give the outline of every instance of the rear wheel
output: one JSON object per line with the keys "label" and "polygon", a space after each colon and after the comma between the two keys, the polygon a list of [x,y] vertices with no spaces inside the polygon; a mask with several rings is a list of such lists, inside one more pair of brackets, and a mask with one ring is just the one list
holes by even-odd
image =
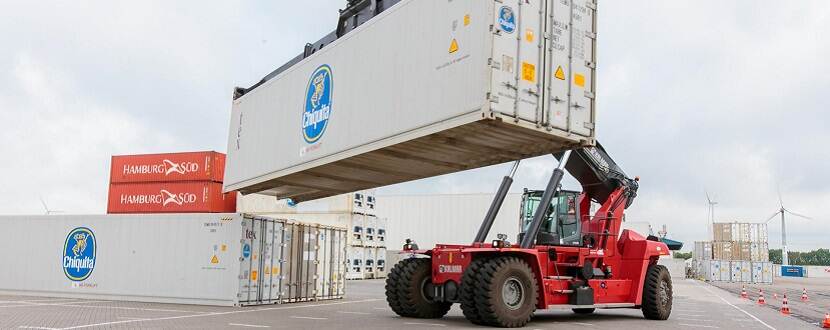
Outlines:
{"label": "rear wheel", "polygon": [[666,267],[659,265],[655,265],[648,268],[644,283],[642,302],[642,310],[645,318],[652,320],[664,320],[668,319],[671,313],[673,297],[672,292],[672,284],[670,274]]}
{"label": "rear wheel", "polygon": [[538,293],[538,286],[536,278],[529,265],[524,261],[516,257],[499,257],[482,262],[474,290],[475,302],[479,317],[484,324],[502,327],[522,327],[529,322],[536,308]]}
{"label": "rear wheel", "polygon": [[432,287],[431,278],[431,258],[414,258],[412,259],[405,259],[397,263],[387,276],[386,285],[386,293],[387,301],[391,309],[397,314],[404,317],[423,318],[439,318],[444,316],[449,310],[452,304],[448,302],[435,302],[429,293]]}
{"label": "rear wheel", "polygon": [[591,314],[595,312],[595,308],[575,308],[577,309],[572,309],[573,312],[577,314]]}

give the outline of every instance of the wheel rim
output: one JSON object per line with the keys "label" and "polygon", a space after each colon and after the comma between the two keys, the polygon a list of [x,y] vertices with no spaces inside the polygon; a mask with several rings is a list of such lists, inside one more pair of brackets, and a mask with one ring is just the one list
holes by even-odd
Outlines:
{"label": "wheel rim", "polygon": [[666,307],[668,305],[669,297],[668,289],[668,285],[665,281],[661,281],[659,290],[658,292],[659,302],[662,307]]}
{"label": "wheel rim", "polygon": [[428,302],[432,303],[435,300],[429,295],[428,290],[429,287],[435,287],[430,285],[431,283],[430,279],[428,277],[423,279],[421,285],[420,284],[421,290],[421,294],[424,299]]}
{"label": "wheel rim", "polygon": [[512,310],[516,310],[520,308],[523,304],[525,297],[524,288],[521,282],[518,278],[514,277],[509,277],[504,283],[502,287],[502,297],[505,304],[508,308]]}

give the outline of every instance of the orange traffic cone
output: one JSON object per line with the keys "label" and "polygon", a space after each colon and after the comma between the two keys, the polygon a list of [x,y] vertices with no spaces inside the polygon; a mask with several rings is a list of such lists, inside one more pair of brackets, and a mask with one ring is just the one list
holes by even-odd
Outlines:
{"label": "orange traffic cone", "polygon": [[761,290],[763,289],[759,290],[759,297],[757,303],[760,305],[765,305],[766,302],[765,301],[763,290]]}
{"label": "orange traffic cone", "polygon": [[829,313],[827,314],[826,314],[823,322],[822,327],[826,329],[830,329],[830,313]]}
{"label": "orange traffic cone", "polygon": [[745,286],[743,286],[740,294],[740,297],[744,299],[748,299],[748,294],[747,294]]}
{"label": "orange traffic cone", "polygon": [[783,297],[781,312],[784,315],[789,315],[791,314],[790,309],[788,305],[788,300],[785,294]]}
{"label": "orange traffic cone", "polygon": [[803,291],[801,298],[801,300],[805,302],[809,300],[809,296],[808,298],[806,288],[804,288]]}

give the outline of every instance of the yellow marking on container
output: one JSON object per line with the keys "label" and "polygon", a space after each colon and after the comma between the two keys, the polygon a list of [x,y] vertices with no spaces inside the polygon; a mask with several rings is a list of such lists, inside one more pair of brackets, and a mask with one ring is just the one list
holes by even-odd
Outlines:
{"label": "yellow marking on container", "polygon": [[471,24],[471,18],[470,14],[466,14],[464,18],[464,26],[467,26]]}
{"label": "yellow marking on container", "polygon": [[525,37],[528,42],[533,42],[535,37],[534,30],[530,28],[527,28],[525,32]]}
{"label": "yellow marking on container", "polygon": [[452,263],[453,257],[453,253],[450,252],[449,255],[448,262],[451,263]]}
{"label": "yellow marking on container", "polygon": [[584,88],[585,86],[585,76],[581,74],[575,74],[574,79],[574,84],[576,84],[576,85]]}
{"label": "yellow marking on container", "polygon": [[226,252],[227,249],[227,245],[226,244],[222,244],[221,246],[221,250],[222,252]]}
{"label": "yellow marking on container", "polygon": [[559,79],[564,81],[566,78],[565,72],[564,71],[561,65],[560,65],[555,72],[555,78]]}
{"label": "yellow marking on container", "polygon": [[279,267],[275,266],[271,268],[273,269],[272,270],[271,273],[274,274],[279,274],[279,269],[280,271]]}
{"label": "yellow marking on container", "polygon": [[451,53],[451,54],[456,52],[459,50],[459,46],[457,40],[455,39],[454,38],[451,42],[450,48],[449,49],[449,53]]}
{"label": "yellow marking on container", "polygon": [[522,79],[531,82],[535,82],[536,80],[536,72],[535,65],[530,63],[524,62],[522,64]]}
{"label": "yellow marking on container", "polygon": [[219,260],[217,256],[216,255],[213,255],[212,259],[211,257],[211,264],[218,264],[219,262]]}
{"label": "yellow marking on container", "polygon": [[252,271],[251,274],[251,280],[255,281],[256,279],[257,281],[258,272],[256,271]]}

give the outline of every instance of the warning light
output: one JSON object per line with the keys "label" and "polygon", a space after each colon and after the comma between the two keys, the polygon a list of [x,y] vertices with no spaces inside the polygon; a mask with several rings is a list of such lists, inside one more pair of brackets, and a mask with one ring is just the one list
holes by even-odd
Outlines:
{"label": "warning light", "polygon": [[457,52],[459,49],[458,43],[456,39],[453,39],[450,46],[449,51],[450,54]]}
{"label": "warning light", "polygon": [[560,65],[555,72],[555,77],[560,80],[564,80],[566,79],[564,71],[561,65]]}

